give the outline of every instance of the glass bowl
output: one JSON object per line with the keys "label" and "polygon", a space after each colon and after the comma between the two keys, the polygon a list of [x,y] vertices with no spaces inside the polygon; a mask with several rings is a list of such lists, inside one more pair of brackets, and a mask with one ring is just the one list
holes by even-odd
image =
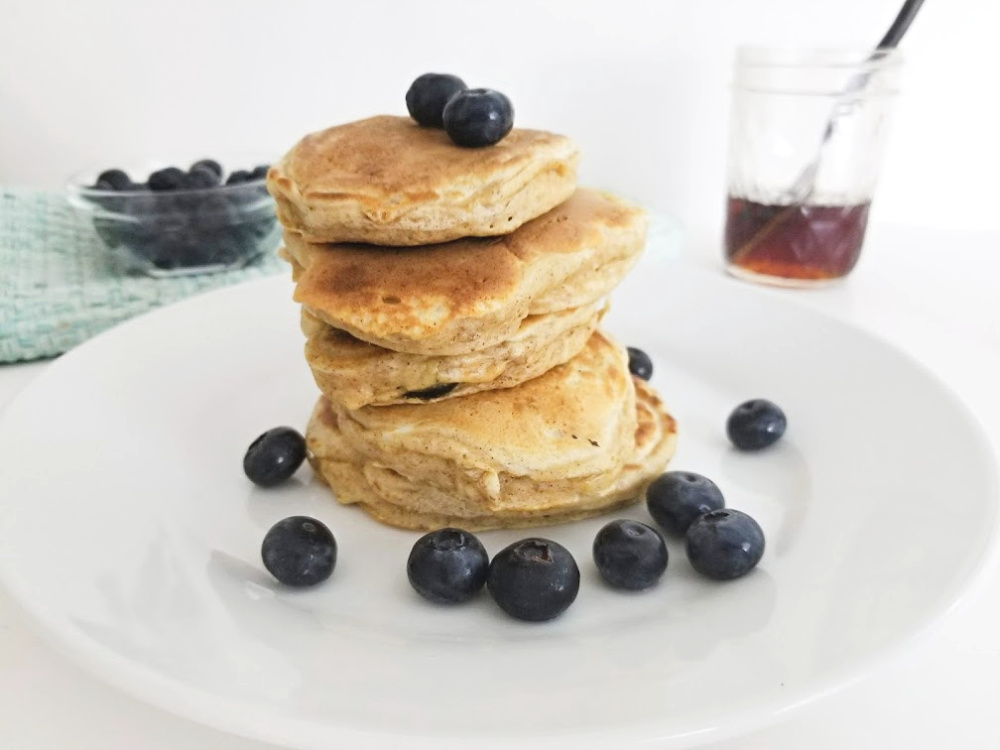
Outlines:
{"label": "glass bowl", "polygon": [[[69,200],[81,219],[91,224],[105,246],[116,269],[125,273],[143,273],[156,277],[217,272],[240,268],[277,249],[281,236],[273,200],[266,190],[265,179],[259,168],[256,176],[234,184],[224,184],[228,176],[222,175],[222,184],[212,187],[153,190],[146,184],[130,184],[120,190],[104,189],[95,186],[99,171],[83,172],[71,178],[68,185]],[[160,163],[130,166],[126,174],[143,179],[164,165]],[[245,165],[249,169],[267,160],[251,161],[241,158],[228,163]]]}

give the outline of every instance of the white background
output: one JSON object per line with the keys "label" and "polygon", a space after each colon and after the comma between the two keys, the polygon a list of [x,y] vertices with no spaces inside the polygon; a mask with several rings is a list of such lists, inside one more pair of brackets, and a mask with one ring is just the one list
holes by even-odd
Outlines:
{"label": "white background", "polygon": [[[174,0],[170,2],[115,0],[0,0],[0,183],[59,187],[68,174],[90,165],[110,166],[140,157],[194,157],[240,151],[281,154],[307,131],[380,112],[405,114],[404,94],[413,77],[428,70],[459,73],[470,84],[498,88],[513,98],[518,124],[565,132],[583,146],[582,181],[633,196],[692,225],[718,226],[722,213],[730,71],[735,45],[741,42],[871,46],[887,28],[902,0],[634,0],[498,1]],[[903,43],[908,62],[872,220],[933,226],[995,227],[1000,196],[1000,118],[996,95],[1000,84],[1000,3],[995,0],[928,0]]]}
{"label": "white background", "polygon": [[[405,113],[403,95],[413,77],[429,70],[456,72],[472,84],[500,88],[514,99],[518,124],[560,131],[577,138],[584,150],[582,181],[616,190],[676,216],[691,229],[685,255],[698,264],[718,266],[730,75],[734,45],[746,42],[869,46],[886,28],[902,0],[674,0],[409,2],[309,0],[174,0],[170,3],[117,0],[0,0],[0,183],[59,188],[67,175],[89,165],[108,166],[150,156],[200,157],[239,151],[280,154],[305,132],[378,112]],[[928,0],[903,45],[907,61],[866,253],[848,284],[825,292],[783,294],[880,334],[934,369],[981,417],[996,447],[1000,442],[1000,236],[997,232],[1000,160],[1000,3],[996,0]],[[853,686],[743,738],[712,746],[712,750],[779,750],[906,747],[994,750],[1000,740],[997,707],[1000,696],[1000,569],[995,560],[989,571],[921,642]],[[105,686],[47,647],[4,590],[0,590],[0,748],[259,750],[265,748],[161,713]],[[0,406],[48,365],[38,364],[0,367]]]}

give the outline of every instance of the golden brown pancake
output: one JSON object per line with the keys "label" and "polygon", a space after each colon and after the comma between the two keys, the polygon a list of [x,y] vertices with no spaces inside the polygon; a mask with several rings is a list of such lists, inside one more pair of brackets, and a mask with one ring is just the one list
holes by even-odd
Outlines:
{"label": "golden brown pancake", "polygon": [[609,194],[580,188],[569,200],[507,236],[489,239],[467,239],[419,248],[374,248],[364,245],[307,243],[295,235],[286,233],[285,257],[292,259],[296,281],[295,298],[315,317],[362,340],[394,351],[434,355],[456,355],[488,349],[514,337],[528,316],[557,312],[594,303],[613,289],[638,258],[644,245],[647,221],[644,211]]}
{"label": "golden brown pancake", "polygon": [[606,308],[602,301],[585,306],[526,318],[513,337],[493,347],[462,355],[427,355],[398,352],[361,341],[344,331],[330,327],[303,309],[302,328],[307,337],[305,356],[317,385],[329,399],[351,409],[374,405],[425,403],[464,396],[484,390],[513,387],[567,361],[581,350],[597,326]]}
{"label": "golden brown pancake", "polygon": [[306,136],[268,173],[268,188],[276,200],[279,218],[284,226],[311,242],[358,242],[394,246],[426,245],[466,237],[494,236],[508,233],[566,200],[575,188],[579,150],[567,137],[541,131],[514,129],[498,145],[482,148],[464,148],[454,145],[442,129],[421,127],[408,118],[383,115],[339,126]]}
{"label": "golden brown pancake", "polygon": [[662,471],[674,450],[676,426],[649,385],[628,375],[625,351],[597,332],[577,358],[519,386],[420,406],[369,407],[352,412],[321,398],[306,430],[309,458],[318,476],[330,485],[340,503],[357,503],[378,520],[404,528],[427,529],[453,525],[472,530],[536,525],[584,518],[637,500],[650,480]]}

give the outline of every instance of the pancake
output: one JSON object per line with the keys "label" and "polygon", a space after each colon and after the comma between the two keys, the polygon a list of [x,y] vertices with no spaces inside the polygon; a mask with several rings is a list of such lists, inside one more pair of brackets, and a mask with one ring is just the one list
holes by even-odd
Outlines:
{"label": "pancake", "polygon": [[580,188],[569,200],[507,236],[489,239],[466,239],[421,248],[391,249],[348,244],[316,245],[286,232],[285,257],[291,258],[297,283],[294,298],[319,319],[364,341],[392,350],[417,354],[454,355],[486,350],[514,337],[527,317],[562,311],[594,303],[613,289],[636,262],[644,245],[648,219],[642,210],[609,194]]}
{"label": "pancake", "polygon": [[629,376],[624,351],[598,332],[575,359],[515,388],[484,392],[429,405],[370,407],[352,412],[320,398],[306,432],[310,461],[318,477],[330,485],[339,503],[358,504],[379,521],[404,528],[429,529],[452,525],[472,530],[540,525],[584,518],[634,502],[673,455],[676,426],[649,385]]}
{"label": "pancake", "polygon": [[526,318],[513,337],[495,346],[469,354],[436,356],[398,352],[361,341],[348,333],[328,326],[303,309],[302,328],[307,337],[305,355],[317,386],[331,400],[353,410],[370,405],[424,403],[464,396],[484,390],[514,387],[567,361],[582,349],[597,326],[606,309],[602,301],[581,307]]}
{"label": "pancake", "polygon": [[[637,421],[634,450],[612,484],[590,492],[584,491],[546,492],[546,501],[533,508],[497,508],[478,513],[438,512],[435,505],[450,510],[446,492],[437,487],[427,487],[389,469],[368,469],[365,457],[342,439],[336,416],[324,396],[318,403],[307,431],[310,448],[310,460],[317,477],[332,488],[338,501],[344,504],[356,504],[375,519],[392,526],[416,530],[430,530],[452,526],[477,531],[499,528],[524,528],[580,520],[633,504],[642,498],[649,483],[665,469],[674,452],[676,443],[676,424],[646,382],[635,378]],[[538,490],[550,489],[544,484],[538,484]]]}
{"label": "pancake", "polygon": [[444,242],[463,237],[479,237],[506,234],[568,199],[575,187],[579,149],[569,138],[541,131],[515,129],[495,146],[471,149],[455,146],[442,129],[421,127],[407,117],[379,116],[331,128],[304,137],[283,159],[269,170],[267,181],[282,224],[311,242],[359,242],[377,245],[410,246]]}

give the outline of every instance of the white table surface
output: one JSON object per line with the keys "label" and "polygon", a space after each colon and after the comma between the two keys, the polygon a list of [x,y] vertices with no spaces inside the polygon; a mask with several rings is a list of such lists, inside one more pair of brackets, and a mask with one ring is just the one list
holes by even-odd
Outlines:
{"label": "white table surface", "polygon": [[[909,750],[1000,749],[1000,555],[994,554],[986,571],[927,634],[848,687],[777,717],[767,726],[741,738],[706,745],[714,750],[783,750],[905,747]],[[874,226],[861,262],[848,282],[827,290],[770,292],[858,324],[895,344],[935,371],[978,415],[1000,459],[1000,235]],[[267,750],[270,746],[228,735],[154,709],[99,682],[42,641],[29,620],[0,587],[0,750]],[[0,366],[0,406],[13,397],[47,366],[47,362]],[[721,268],[712,233],[692,233],[686,245],[684,262],[699,266]]]}

